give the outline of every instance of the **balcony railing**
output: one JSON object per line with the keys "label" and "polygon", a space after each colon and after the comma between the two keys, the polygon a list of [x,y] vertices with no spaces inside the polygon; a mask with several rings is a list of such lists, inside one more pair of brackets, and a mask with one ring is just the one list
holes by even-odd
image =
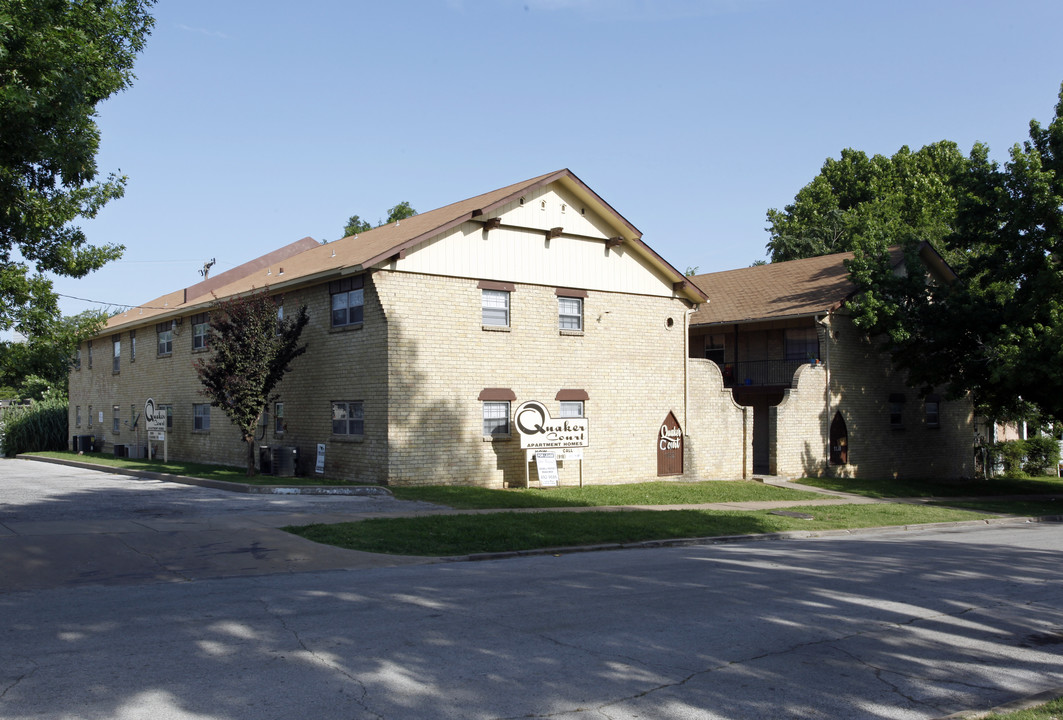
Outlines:
{"label": "balcony railing", "polygon": [[792,385],[794,375],[798,367],[809,362],[794,360],[760,360],[758,361],[746,361],[718,363],[722,370],[725,387],[748,386],[765,386],[788,387]]}

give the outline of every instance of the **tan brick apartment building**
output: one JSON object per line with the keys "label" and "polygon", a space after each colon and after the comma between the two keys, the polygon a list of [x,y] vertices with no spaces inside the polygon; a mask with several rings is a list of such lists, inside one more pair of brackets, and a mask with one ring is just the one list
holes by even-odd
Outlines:
{"label": "tan brick apartment building", "polygon": [[[226,416],[203,396],[192,362],[206,352],[207,314],[215,298],[268,287],[286,309],[307,305],[311,321],[303,335],[309,351],[295,361],[261,427],[260,445],[299,450],[298,472],[316,475],[318,446],[324,446],[323,475],[367,483],[523,485],[530,467],[514,426],[514,411],[523,401],[540,401],[552,418],[586,418],[589,440],[582,459],[559,462],[560,484],[634,482],[659,478],[742,478],[760,472],[786,475],[908,473],[893,456],[929,458],[948,475],[970,474],[950,445],[964,440],[970,457],[969,408],[940,403],[937,427],[928,428],[920,402],[869,348],[848,343],[836,299],[814,303],[793,317],[774,313],[740,319],[727,307],[759,287],[764,305],[775,286],[753,277],[728,285],[727,272],[687,279],[642,242],[640,232],[567,169],[558,171],[325,245],[306,238],[193,286],[170,293],[113,317],[103,332],[83,346],[70,380],[70,435],[94,435],[107,449],[145,446],[146,429],[132,426],[149,396],[171,411],[167,448],[172,458],[241,466],[246,447]],[[796,352],[790,327],[803,327],[804,351],[816,336],[823,367],[798,362],[774,384],[758,384],[747,361],[756,348],[776,347],[786,358]],[[829,463],[832,421],[840,413],[848,434],[846,463]],[[901,429],[890,422],[900,394]]]}
{"label": "tan brick apartment building", "polygon": [[[888,357],[850,321],[843,303],[855,293],[844,262],[853,255],[845,253],[696,276],[692,279],[710,296],[711,302],[700,307],[690,320],[690,355],[710,367],[711,384],[720,383],[751,418],[749,454],[752,472],[795,477],[826,474],[871,477],[970,477],[973,473],[973,407],[968,400],[950,402],[934,392],[922,398],[892,368]],[[951,281],[951,271],[928,244],[919,251],[926,270],[941,282]],[[899,251],[896,269],[903,272]]]}

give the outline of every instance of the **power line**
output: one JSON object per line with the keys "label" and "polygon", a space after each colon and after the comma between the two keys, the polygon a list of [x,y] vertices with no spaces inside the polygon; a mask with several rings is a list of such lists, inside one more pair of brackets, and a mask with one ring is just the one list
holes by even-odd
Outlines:
{"label": "power line", "polygon": [[174,308],[168,307],[164,307],[141,305],[132,305],[95,300],[59,293],[55,293],[59,297],[67,298],[109,307],[117,307],[129,309],[150,309],[169,310]]}

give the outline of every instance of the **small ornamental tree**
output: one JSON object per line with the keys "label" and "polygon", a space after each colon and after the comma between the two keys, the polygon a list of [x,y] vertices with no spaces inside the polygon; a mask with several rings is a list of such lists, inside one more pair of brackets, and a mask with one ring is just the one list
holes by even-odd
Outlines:
{"label": "small ornamental tree", "polygon": [[279,318],[278,306],[266,288],[246,296],[218,301],[210,319],[209,358],[195,362],[197,372],[205,388],[199,392],[210,398],[212,406],[221,408],[239,430],[247,446],[247,476],[255,475],[254,439],[256,427],[265,409],[278,398],[275,388],[290,368],[291,362],[306,351],[306,344],[299,345],[299,339],[308,321],[306,306],[301,307],[294,316]]}

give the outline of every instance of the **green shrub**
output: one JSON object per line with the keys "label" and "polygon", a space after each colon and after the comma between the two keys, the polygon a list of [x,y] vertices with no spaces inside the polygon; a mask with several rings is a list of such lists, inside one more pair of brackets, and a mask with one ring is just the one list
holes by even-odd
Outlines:
{"label": "green shrub", "polygon": [[1023,471],[1023,465],[1026,455],[1026,441],[1020,440],[998,442],[991,447],[991,467],[995,467],[998,463],[1003,465],[1003,476],[1009,478],[1025,478],[1029,476]]}
{"label": "green shrub", "polygon": [[1050,473],[1054,475],[1060,459],[1060,450],[1059,443],[1053,436],[1038,436],[1025,441],[1026,460],[1022,469],[1031,476],[1042,476]]}
{"label": "green shrub", "polygon": [[68,404],[66,400],[48,399],[29,406],[18,407],[7,410],[0,421],[0,450],[6,456],[10,457],[23,452],[54,450],[63,450],[67,449],[68,415]]}

